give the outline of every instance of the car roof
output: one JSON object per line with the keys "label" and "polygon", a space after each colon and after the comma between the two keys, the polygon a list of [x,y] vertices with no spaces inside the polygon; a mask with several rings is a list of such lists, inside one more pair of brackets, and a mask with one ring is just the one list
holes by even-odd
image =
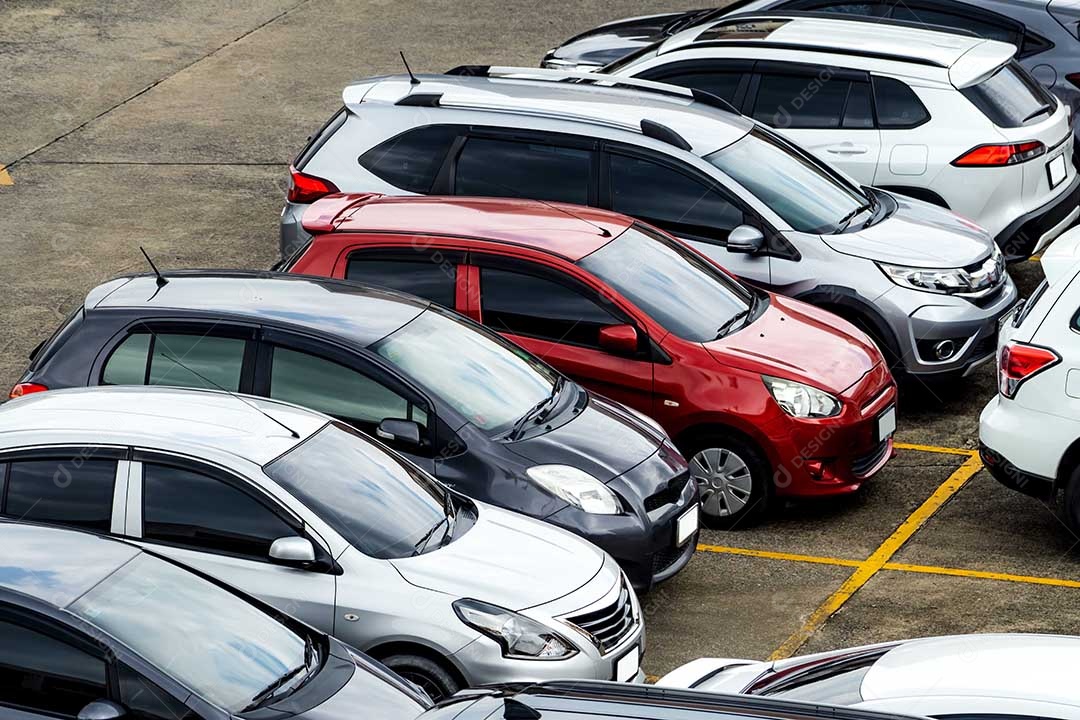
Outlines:
{"label": "car roof", "polygon": [[[424,100],[423,114],[427,124],[439,124],[439,108],[494,113],[516,118],[537,117],[611,127],[642,135],[642,120],[660,124],[672,130],[687,142],[696,155],[706,155],[729,145],[747,134],[755,123],[748,118],[687,97],[670,95],[638,89],[556,81],[557,74],[536,70],[548,74],[545,78],[521,76],[478,77],[462,75],[420,75],[418,84],[412,84],[408,75],[367,79],[346,87],[343,93],[344,104],[354,113],[362,114],[360,104],[408,105]],[[516,127],[523,124],[519,121],[507,124]]]}
{"label": "car roof", "polygon": [[278,273],[211,271],[166,272],[168,283],[159,288],[154,275],[139,275],[114,280],[90,292],[85,302],[86,311],[123,308],[140,310],[149,315],[158,310],[176,310],[218,314],[258,322],[276,322],[335,335],[366,346],[391,333],[415,318],[430,305],[427,301],[390,290],[354,283]]}
{"label": "car roof", "polygon": [[967,35],[919,28],[885,22],[875,22],[875,18],[840,19],[828,16],[815,17],[777,13],[748,13],[730,17],[685,30],[666,40],[659,48],[660,55],[684,48],[693,48],[734,46],[784,49],[883,59],[911,65],[927,66],[946,71],[951,82],[957,87],[969,85],[995,70],[1014,56],[1017,47],[1008,43]]}
{"label": "car roof", "polygon": [[392,197],[379,195],[357,196],[329,196],[318,201],[309,212],[326,216],[335,214],[335,204],[341,208],[329,225],[337,232],[378,232],[418,234],[479,239],[526,247],[554,254],[574,262],[606,245],[634,223],[633,219],[613,212],[566,204],[514,199],[419,196]]}
{"label": "car roof", "polygon": [[99,387],[56,390],[28,395],[0,405],[0,445],[9,446],[35,431],[47,431],[50,441],[70,435],[72,444],[85,444],[88,439],[106,444],[149,445],[183,443],[211,449],[263,465],[291,449],[329,422],[327,416],[297,406],[257,397],[232,395],[214,390],[172,388],[160,386],[104,386]]}
{"label": "car roof", "polygon": [[1079,707],[1073,674],[1080,661],[1080,638],[1050,635],[1020,634],[982,634],[921,639],[903,643],[890,650],[874,663],[864,677],[860,691],[865,701],[927,697],[988,697],[1018,699],[1034,699]]}
{"label": "car roof", "polygon": [[0,566],[0,588],[23,594],[56,608],[64,608],[100,582],[141,552],[139,548],[125,542],[110,539],[79,531],[5,521],[0,521],[0,545],[4,551]]}

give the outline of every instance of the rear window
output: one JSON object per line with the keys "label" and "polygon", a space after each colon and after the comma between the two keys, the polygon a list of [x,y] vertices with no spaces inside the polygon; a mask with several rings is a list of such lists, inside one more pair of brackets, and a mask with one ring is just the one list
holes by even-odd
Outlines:
{"label": "rear window", "polygon": [[1015,128],[1045,119],[1046,115],[1054,112],[1056,105],[1053,99],[1020,65],[1013,61],[1003,66],[987,79],[975,85],[962,89],[961,93],[966,97],[989,119],[996,125],[1003,128]]}
{"label": "rear window", "polygon": [[80,328],[85,318],[84,306],[80,306],[72,313],[64,324],[59,327],[49,339],[40,345],[31,353],[29,370],[35,371],[43,366]]}
{"label": "rear window", "polygon": [[304,147],[296,157],[293,164],[299,171],[303,168],[326,142],[345,123],[348,114],[347,108],[343,106],[322,125],[313,135],[309,136]]}
{"label": "rear window", "polygon": [[386,141],[368,151],[359,158],[360,165],[388,183],[407,191],[422,194],[429,193],[453,142],[459,134],[459,129],[453,126],[433,125],[410,130]]}

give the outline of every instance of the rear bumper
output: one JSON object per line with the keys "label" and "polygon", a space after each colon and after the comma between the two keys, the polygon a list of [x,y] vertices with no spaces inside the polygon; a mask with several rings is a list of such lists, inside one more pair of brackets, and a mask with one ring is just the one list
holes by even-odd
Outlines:
{"label": "rear bumper", "polygon": [[995,240],[1004,253],[1008,262],[1015,262],[1026,259],[1038,250],[1042,249],[1071,225],[1080,215],[1080,174],[1077,174],[1065,191],[1046,204],[1016,219],[996,236]]}
{"label": "rear bumper", "polygon": [[1052,498],[1055,485],[1054,480],[1020,470],[1004,456],[980,442],[979,451],[980,457],[984,465],[993,478],[1003,485],[1012,490],[1034,497],[1045,500]]}

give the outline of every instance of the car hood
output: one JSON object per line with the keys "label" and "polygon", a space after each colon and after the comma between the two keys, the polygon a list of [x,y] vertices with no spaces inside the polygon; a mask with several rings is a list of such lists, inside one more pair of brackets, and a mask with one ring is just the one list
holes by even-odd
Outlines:
{"label": "car hood", "polygon": [[697,11],[659,14],[622,19],[593,28],[571,38],[545,56],[544,61],[555,59],[579,63],[606,65],[625,56],[638,49],[667,36],[665,27]]}
{"label": "car hood", "polygon": [[942,268],[965,267],[985,260],[991,253],[993,240],[987,232],[974,223],[948,210],[920,201],[900,196],[893,196],[898,206],[894,213],[870,227],[854,232],[822,236],[823,242],[838,252],[875,261],[912,267]]}
{"label": "car hood", "polygon": [[771,295],[767,309],[751,324],[732,334],[703,345],[720,364],[738,367],[747,371],[774,375],[807,383],[833,393],[841,393],[856,383],[882,360],[880,353],[866,335],[848,322],[826,311],[793,299]]}
{"label": "car hood", "polygon": [[622,406],[590,393],[589,401],[583,410],[569,421],[546,432],[508,443],[507,448],[534,464],[564,464],[584,470],[602,482],[609,482],[654,454],[665,439]]}
{"label": "car hood", "polygon": [[604,552],[585,540],[553,526],[521,515],[478,503],[479,515],[474,525],[465,533],[445,547],[414,557],[391,560],[393,565],[406,581],[416,586],[458,597],[470,597],[516,611],[553,601],[582,587],[600,571],[604,563]]}

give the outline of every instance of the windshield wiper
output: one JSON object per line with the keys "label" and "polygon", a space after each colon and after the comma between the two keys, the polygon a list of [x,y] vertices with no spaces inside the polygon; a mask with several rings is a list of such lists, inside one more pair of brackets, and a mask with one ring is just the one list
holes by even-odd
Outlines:
{"label": "windshield wiper", "polygon": [[428,543],[437,530],[445,523],[450,523],[449,515],[446,515],[429,529],[414,545],[413,557],[417,556],[423,553]]}
{"label": "windshield wiper", "polygon": [[864,211],[872,210],[873,206],[868,200],[868,202],[858,207],[838,221],[838,226],[837,233],[841,233],[845,231],[854,218]]}
{"label": "windshield wiper", "polygon": [[734,324],[749,317],[753,304],[748,309],[739,311],[720,326],[714,339],[719,339],[725,336],[734,329]]}
{"label": "windshield wiper", "polygon": [[447,521],[447,529],[440,542],[440,547],[447,545],[453,537],[456,524],[456,518],[457,512],[453,504],[453,498],[451,494],[447,492],[444,505]]}
{"label": "windshield wiper", "polygon": [[516,440],[524,430],[528,423],[532,420],[537,424],[543,422],[554,408],[566,379],[560,375],[555,381],[550,395],[532,407],[516,421],[506,437],[511,440]]}
{"label": "windshield wiper", "polygon": [[277,691],[296,676],[308,668],[309,660],[305,656],[305,663],[288,671],[282,676],[255,695],[251,702],[241,712],[247,712],[256,709],[272,700],[275,696]]}

